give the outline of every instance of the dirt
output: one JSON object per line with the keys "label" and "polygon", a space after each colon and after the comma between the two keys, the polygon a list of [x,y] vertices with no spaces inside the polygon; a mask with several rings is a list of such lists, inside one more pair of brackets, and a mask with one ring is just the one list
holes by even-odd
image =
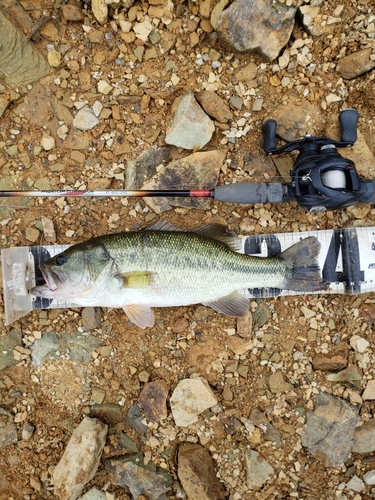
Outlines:
{"label": "dirt", "polygon": [[[340,496],[340,486],[354,474],[361,475],[375,466],[373,454],[352,456],[342,468],[326,468],[300,445],[306,409],[313,409],[313,395],[323,389],[348,399],[346,388],[327,381],[323,372],[311,368],[314,353],[330,351],[336,335],[346,345],[353,334],[363,335],[368,341],[370,362],[375,356],[375,336],[372,324],[357,313],[362,304],[374,304],[374,294],[355,296],[303,296],[269,299],[264,303],[271,316],[262,326],[252,325],[253,350],[237,356],[230,348],[228,331],[237,330],[237,320],[198,306],[156,309],[156,326],[142,331],[130,323],[122,310],[103,309],[101,327],[93,332],[109,348],[109,355],[98,348],[89,363],[77,363],[62,358],[34,367],[29,357],[0,372],[0,405],[17,416],[19,442],[0,449],[0,500],[55,498],[50,474],[61,457],[74,427],[90,412],[91,389],[96,386],[105,390],[105,402],[122,404],[124,411],[137,402],[143,383],[138,375],[146,370],[150,380],[165,379],[171,394],[179,380],[195,373],[206,378],[223,408],[217,416],[207,411],[196,426],[175,429],[172,414],[152,432],[161,437],[174,428],[176,438],[153,448],[124,422],[116,425],[115,432],[122,430],[138,444],[140,451],[151,451],[151,461],[164,467],[177,479],[175,462],[166,457],[181,442],[199,442],[214,456],[219,476],[231,499],[333,499]],[[209,63],[199,68],[194,59],[213,48],[222,54],[223,69],[219,76],[223,91],[233,90],[233,72],[251,61],[261,65],[259,56],[232,54],[205,30],[199,30],[199,44],[192,49],[189,36],[200,24],[198,2],[181,3],[175,8],[172,24],[162,29],[178,36],[174,50],[161,58],[123,66],[114,63],[125,43],[125,62],[141,44],[138,40],[126,44],[110,22],[102,27],[94,20],[88,3],[71,2],[84,10],[84,24],[105,35],[99,43],[90,43],[81,22],[66,22],[61,16],[60,3],[46,0],[37,5],[32,2],[22,3],[35,23],[45,15],[56,17],[40,28],[39,46],[44,51],[51,42],[58,47],[69,44],[60,67],[40,82],[46,91],[69,106],[80,100],[90,103],[102,98],[91,75],[97,72],[112,85],[129,88],[122,103],[108,95],[102,100],[109,114],[96,129],[82,134],[92,142],[78,162],[72,148],[57,147],[35,154],[43,133],[54,127],[44,115],[33,120],[16,111],[31,89],[15,89],[19,95],[1,118],[0,140],[3,144],[2,177],[10,176],[13,188],[20,188],[44,178],[47,187],[104,188],[121,186],[121,175],[127,158],[136,158],[141,152],[155,146],[165,146],[165,130],[172,117],[172,102],[188,90],[195,92],[210,70]],[[206,150],[226,148],[232,164],[220,174],[219,183],[248,180],[279,180],[276,168],[267,173],[254,167],[252,177],[245,168],[251,151],[262,155],[261,125],[281,103],[297,96],[304,107],[303,91],[308,88],[307,100],[316,106],[325,124],[346,107],[356,107],[360,113],[359,127],[374,154],[374,71],[345,83],[347,99],[323,109],[319,104],[327,92],[326,82],[336,85],[341,77],[331,68],[321,78],[296,72],[292,77],[300,81],[299,89],[271,85],[272,64],[268,64],[259,81],[264,101],[262,110],[256,113],[250,134],[223,145],[219,125]],[[148,226],[150,212],[142,199],[66,199],[65,208],[49,198],[31,199],[13,214],[2,216],[1,247],[30,245],[25,234],[43,215],[53,220],[58,244],[72,244],[97,235]],[[312,214],[292,203],[251,207],[213,202],[208,210],[176,208],[161,216],[184,230],[212,222],[222,222],[241,234],[240,222],[250,217],[256,234],[338,228],[359,222],[349,209],[334,213]],[[10,326],[4,326],[3,303],[0,299],[0,317],[3,336],[13,328],[21,328],[24,348],[32,344],[36,332],[74,332],[83,327],[82,309],[33,312]],[[341,1],[348,16],[346,31],[340,25],[332,36],[313,37],[312,52],[314,62],[327,61],[327,49],[336,54],[348,37],[350,52],[361,47],[351,31],[353,14],[367,11],[371,2]],[[277,477],[257,493],[247,490],[244,454],[250,447],[258,450],[274,468]],[[260,409],[281,433],[281,447],[264,439],[260,430],[250,435],[241,423],[256,409]],[[132,498],[125,490],[109,483],[105,467],[101,465],[86,489],[98,484],[119,499]],[[267,381],[270,374],[278,369],[293,386],[295,390],[280,394],[271,393]],[[108,139],[115,134],[125,136],[129,152],[116,156]],[[162,70],[168,60],[175,63],[181,81],[173,87],[167,86],[172,74]],[[374,415],[373,401],[364,401],[360,411],[363,421]],[[314,329],[300,311],[304,305],[313,310],[318,320]],[[36,429],[29,440],[21,439],[23,422],[30,422]],[[117,454],[111,436],[104,450],[103,458]],[[369,486],[354,498],[365,500],[374,496]],[[363,223],[375,225],[375,209],[370,209]],[[362,388],[373,375],[371,364],[364,370]],[[149,128],[161,131],[152,143],[146,141]],[[19,154],[11,158],[4,150],[17,143]],[[302,27],[297,21],[292,38],[302,38]],[[172,158],[183,158],[187,152],[173,147]],[[356,352],[350,348],[348,364],[357,364]],[[136,2],[139,13],[148,11],[149,4]],[[244,115],[245,110],[232,109],[236,121]],[[176,486],[166,496],[171,499],[179,498]],[[293,355],[301,351],[308,357],[302,363]],[[34,244],[48,244],[41,232]],[[62,170],[51,171],[50,164],[62,163]],[[263,223],[265,213],[274,224]],[[253,301],[251,306],[253,313],[260,303]],[[334,10],[338,2],[326,2]],[[146,75],[147,85],[140,85]]]}

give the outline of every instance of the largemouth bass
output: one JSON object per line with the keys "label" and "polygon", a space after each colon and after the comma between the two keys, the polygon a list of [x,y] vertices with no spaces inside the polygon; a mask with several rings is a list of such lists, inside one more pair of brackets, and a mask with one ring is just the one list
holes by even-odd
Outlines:
{"label": "largemouth bass", "polygon": [[100,236],[72,246],[39,266],[46,284],[33,288],[32,293],[37,296],[53,299],[69,300],[80,306],[98,306],[124,309],[130,320],[141,328],[154,326],[154,313],[151,307],[184,306],[201,303],[229,316],[239,317],[245,315],[249,308],[249,300],[238,293],[238,289],[271,287],[311,292],[326,289],[327,285],[322,282],[317,259],[321,245],[315,237],[308,237],[287,249],[277,257],[264,258],[240,254],[240,241],[234,232],[219,224],[206,225],[192,231],[184,232],[167,223],[158,223],[144,230]]}

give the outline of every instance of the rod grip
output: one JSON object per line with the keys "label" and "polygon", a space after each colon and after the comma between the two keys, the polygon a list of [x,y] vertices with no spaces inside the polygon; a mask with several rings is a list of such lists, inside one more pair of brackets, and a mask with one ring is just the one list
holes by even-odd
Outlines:
{"label": "rod grip", "polygon": [[275,203],[283,202],[284,190],[283,184],[274,182],[270,183],[252,182],[243,182],[232,184],[219,186],[215,187],[213,198],[218,201],[239,204]]}

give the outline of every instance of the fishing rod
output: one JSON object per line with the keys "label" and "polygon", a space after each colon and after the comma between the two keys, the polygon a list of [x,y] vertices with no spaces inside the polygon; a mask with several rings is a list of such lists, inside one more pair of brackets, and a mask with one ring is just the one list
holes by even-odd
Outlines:
{"label": "fishing rod", "polygon": [[322,212],[346,207],[358,203],[375,203],[375,180],[362,180],[356,171],[354,162],[341,156],[337,151],[337,147],[348,147],[353,145],[357,139],[358,112],[351,108],[341,111],[339,118],[341,133],[341,140],[337,141],[327,137],[316,137],[308,135],[301,139],[290,142],[278,148],[276,146],[276,135],[277,121],[268,119],[262,127],[264,141],[263,150],[270,155],[298,150],[299,154],[290,173],[291,182],[243,182],[218,186],[212,189],[174,190],[49,190],[40,191],[28,190],[0,191],[0,198],[27,197],[167,197],[212,198],[217,201],[238,204],[278,203],[294,201],[311,212]]}

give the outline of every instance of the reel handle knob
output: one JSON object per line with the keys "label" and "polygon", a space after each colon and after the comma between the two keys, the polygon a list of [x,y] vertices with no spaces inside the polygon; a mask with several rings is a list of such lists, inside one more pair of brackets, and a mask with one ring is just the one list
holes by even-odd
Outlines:
{"label": "reel handle knob", "polygon": [[275,149],[276,147],[276,129],[277,123],[274,119],[269,119],[263,123],[262,127],[263,139],[264,139],[263,148],[266,153],[270,154],[271,150]]}
{"label": "reel handle knob", "polygon": [[349,144],[347,145],[352,145],[356,142],[357,138],[357,124],[359,116],[357,110],[350,108],[341,111],[339,116],[339,120],[341,128],[341,141]]}

